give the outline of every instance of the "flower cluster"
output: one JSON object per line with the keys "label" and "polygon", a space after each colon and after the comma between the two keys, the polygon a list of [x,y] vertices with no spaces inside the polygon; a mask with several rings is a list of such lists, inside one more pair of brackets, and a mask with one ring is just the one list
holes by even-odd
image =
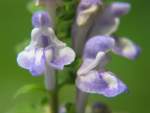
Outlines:
{"label": "flower cluster", "polygon": [[[73,49],[69,47],[63,42],[58,39],[55,33],[54,29],[60,26],[55,26],[56,16],[58,1],[50,0],[36,0],[36,5],[41,5],[47,8],[47,11],[39,11],[34,13],[32,17],[32,21],[33,29],[31,33],[31,40],[29,45],[22,51],[18,54],[17,61],[19,66],[29,71],[33,76],[37,76],[45,74],[46,78],[46,88],[51,91],[53,89],[58,87],[54,86],[57,85],[55,77],[55,70],[63,70],[65,66],[70,64],[74,61],[76,56],[78,56],[77,59],[81,59],[82,61],[81,65],[75,74],[77,75],[76,80],[77,94],[77,100],[76,109],[77,113],[84,113],[85,109],[85,104],[89,93],[93,93],[100,94],[107,97],[114,97],[122,93],[127,91],[127,86],[112,72],[107,70],[106,66],[111,59],[111,52],[116,54],[127,58],[133,60],[139,55],[140,51],[140,47],[126,37],[120,37],[114,34],[117,30],[119,26],[120,22],[120,17],[126,15],[129,11],[131,7],[129,3],[121,2],[114,2],[107,4],[101,0],[81,0],[77,8],[76,14],[73,25],[71,30]],[[58,111],[56,110],[52,110],[57,112]]]}
{"label": "flower cluster", "polygon": [[140,51],[140,48],[135,44],[133,42],[126,38],[122,37],[113,36],[113,33],[117,30],[119,23],[120,22],[119,17],[128,13],[131,6],[127,3],[120,2],[116,2],[109,4],[105,4],[100,0],[81,0],[80,4],[79,4],[77,12],[76,21],[73,27],[73,32],[74,47],[78,55],[82,55],[83,61],[83,62],[77,73],[77,77],[76,84],[79,89],[84,92],[101,94],[107,97],[112,97],[116,96],[121,93],[127,91],[127,86],[120,80],[115,76],[115,74],[111,72],[106,70],[106,65],[109,61],[111,56],[109,54],[111,51],[117,54],[125,57],[129,59],[135,59],[138,55]]}

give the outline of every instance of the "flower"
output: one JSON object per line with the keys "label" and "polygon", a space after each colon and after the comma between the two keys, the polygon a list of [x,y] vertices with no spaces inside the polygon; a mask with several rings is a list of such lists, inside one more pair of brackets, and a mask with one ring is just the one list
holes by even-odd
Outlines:
{"label": "flower", "polygon": [[113,97],[118,95],[126,91],[127,91],[127,87],[122,81],[117,78],[115,74],[105,69],[106,65],[109,61],[110,57],[110,54],[109,54],[111,51],[114,52],[119,55],[126,57],[130,59],[134,59],[139,53],[139,47],[135,44],[133,43],[129,40],[125,38],[118,38],[119,40],[116,39],[116,38],[109,36],[103,36],[97,35],[99,36],[95,36],[88,40],[85,46],[84,51],[83,58],[83,62],[77,73],[77,77],[76,84],[79,89],[84,92],[89,93],[95,93],[103,95],[107,97]]}
{"label": "flower", "polygon": [[87,34],[93,23],[93,21],[96,15],[100,8],[101,8],[102,4],[101,0],[81,0],[77,8],[77,11],[75,21],[72,28],[72,35],[73,43],[73,47],[78,56],[80,56],[82,53],[83,47],[85,43],[87,35]]}
{"label": "flower", "polygon": [[43,74],[46,70],[46,68],[47,66],[53,69],[54,71],[55,69],[62,70],[66,64],[67,65],[68,65],[73,62],[75,58],[75,54],[73,50],[70,48],[66,46],[66,44],[59,40],[57,38],[52,28],[51,29],[52,22],[47,12],[37,12],[33,15],[32,19],[32,23],[34,27],[31,34],[31,41],[29,45],[21,52],[18,54],[17,61],[19,66],[30,71],[32,74],[33,75],[39,75]]}
{"label": "flower", "polygon": [[123,2],[114,2],[109,4],[105,4],[101,1],[103,0],[81,0],[77,10],[76,19],[73,26],[72,31],[73,43],[73,47],[76,52],[79,56],[82,55],[83,51],[84,45],[88,39],[94,36],[101,35],[112,35],[118,28],[120,21],[120,17],[127,14],[129,12],[130,8],[130,4]]}
{"label": "flower", "polygon": [[120,23],[120,17],[127,14],[129,12],[130,8],[130,4],[123,2],[114,2],[109,4],[105,4],[100,0],[81,0],[81,1],[78,7],[76,16],[76,20],[73,26],[72,31],[73,42],[73,46],[76,52],[79,56],[83,55],[83,62],[77,73],[77,77],[76,84],[78,88],[79,89],[84,92],[89,93],[94,93],[101,94],[107,97],[113,97],[118,95],[126,91],[127,87],[122,81],[117,78],[115,74],[105,69],[106,65],[109,61],[111,57],[109,53],[110,53],[110,51],[114,52],[114,53],[125,57],[129,59],[134,59],[139,55],[140,51],[140,50],[139,46],[135,44],[130,40],[124,37],[119,38],[111,35],[117,30]]}
{"label": "flower", "polygon": [[102,11],[102,13],[98,13],[93,25],[93,27],[89,36],[89,37],[97,35],[110,35],[115,32],[116,32],[119,26],[120,22],[120,17],[124,15],[128,14],[128,13],[130,9],[130,4],[122,2],[114,2],[110,4],[105,6]]}

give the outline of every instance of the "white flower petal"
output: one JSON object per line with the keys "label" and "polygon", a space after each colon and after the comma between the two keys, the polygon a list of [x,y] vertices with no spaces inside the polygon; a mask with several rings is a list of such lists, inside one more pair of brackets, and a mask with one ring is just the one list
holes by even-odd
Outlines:
{"label": "white flower petal", "polygon": [[36,49],[34,59],[34,61],[30,69],[29,70],[32,74],[33,75],[37,75],[35,76],[43,74],[45,70],[45,64],[44,51],[43,49]]}
{"label": "white flower petal", "polygon": [[17,59],[18,65],[22,67],[22,68],[29,69],[30,69],[34,61],[35,51],[33,50],[28,50],[30,51],[23,50],[25,51],[20,52],[18,55]]}
{"label": "white flower petal", "polygon": [[89,58],[85,59],[84,59],[83,63],[77,73],[78,75],[82,75],[87,73],[98,66],[98,63],[99,65],[101,61],[102,62],[103,57],[104,59],[105,53],[103,52],[98,52],[96,58],[94,59],[87,59]]}

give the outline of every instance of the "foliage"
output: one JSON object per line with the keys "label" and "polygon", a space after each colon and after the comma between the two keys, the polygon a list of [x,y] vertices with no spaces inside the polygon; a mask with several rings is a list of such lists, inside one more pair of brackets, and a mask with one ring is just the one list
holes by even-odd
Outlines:
{"label": "foliage", "polygon": [[16,98],[21,95],[26,94],[33,92],[37,92],[41,91],[42,92],[46,92],[45,88],[35,84],[28,84],[23,86],[19,89],[17,89],[19,90],[15,93],[14,98]]}

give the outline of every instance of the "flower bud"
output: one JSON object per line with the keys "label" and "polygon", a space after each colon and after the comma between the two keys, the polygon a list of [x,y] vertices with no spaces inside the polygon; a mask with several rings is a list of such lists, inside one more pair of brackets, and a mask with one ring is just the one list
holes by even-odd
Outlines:
{"label": "flower bud", "polygon": [[51,19],[48,13],[43,11],[38,12],[34,13],[34,15],[32,17],[32,25],[35,27],[45,27],[43,26],[47,27],[50,27],[52,23]]}

